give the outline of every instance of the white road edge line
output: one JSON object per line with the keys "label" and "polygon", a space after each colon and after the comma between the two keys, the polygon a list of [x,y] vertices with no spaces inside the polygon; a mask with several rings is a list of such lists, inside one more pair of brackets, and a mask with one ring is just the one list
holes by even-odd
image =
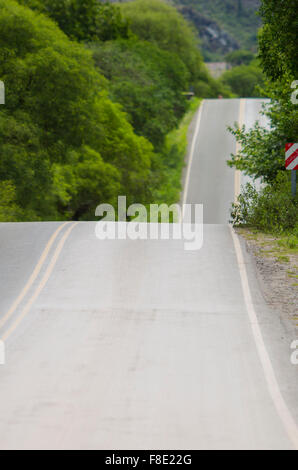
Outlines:
{"label": "white road edge line", "polygon": [[263,369],[268,389],[278,414],[283,424],[286,431],[296,450],[298,450],[298,428],[293,417],[290,412],[280,390],[270,358],[266,348],[256,312],[254,307],[246,268],[239,238],[232,226],[230,225],[231,232],[235,248],[241,279],[242,288],[244,296],[246,307],[250,322],[257,350]]}
{"label": "white road edge line", "polygon": [[184,215],[184,207],[186,203],[187,199],[189,184],[190,180],[190,176],[192,165],[194,154],[196,144],[200,128],[202,113],[205,101],[203,100],[200,106],[196,124],[195,133],[193,137],[192,142],[189,160],[188,163],[187,171],[184,190],[182,203],[183,205],[183,217]]}

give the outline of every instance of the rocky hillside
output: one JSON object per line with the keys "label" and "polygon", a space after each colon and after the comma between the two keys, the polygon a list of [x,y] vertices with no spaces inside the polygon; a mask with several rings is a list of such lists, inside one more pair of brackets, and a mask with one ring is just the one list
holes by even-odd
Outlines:
{"label": "rocky hillside", "polygon": [[188,21],[192,22],[196,29],[198,30],[200,38],[202,42],[202,50],[206,59],[219,59],[230,52],[240,48],[240,43],[232,36],[228,33],[215,21],[197,11],[191,7],[187,6],[178,7],[178,9]]}
{"label": "rocky hillside", "polygon": [[255,51],[257,42],[257,32],[261,24],[261,22],[257,14],[260,4],[260,0],[173,0],[173,2],[185,17],[193,23],[199,33],[202,43],[204,55],[207,60],[221,59],[227,52],[241,48]]}

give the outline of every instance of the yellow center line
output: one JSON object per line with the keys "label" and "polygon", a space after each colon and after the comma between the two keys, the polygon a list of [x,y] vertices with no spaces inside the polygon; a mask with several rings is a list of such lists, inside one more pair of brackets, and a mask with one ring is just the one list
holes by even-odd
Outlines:
{"label": "yellow center line", "polygon": [[78,223],[75,223],[70,226],[61,239],[52,258],[48,267],[42,279],[34,293],[25,306],[21,313],[12,325],[1,338],[3,342],[7,340],[10,336],[16,329],[30,310],[33,304],[40,294],[49,279],[58,260],[65,243],[69,236],[71,232]]}
{"label": "yellow center line", "polygon": [[[235,172],[235,205],[238,201],[238,197],[240,196],[241,190],[241,171],[236,169]],[[240,99],[239,116],[238,122],[239,126],[239,128],[242,128],[244,124],[245,113],[246,99]],[[236,145],[236,155],[238,155],[241,149],[241,145],[237,140]]]}
{"label": "yellow center line", "polygon": [[70,222],[66,222],[59,226],[50,239],[45,248],[33,272],[24,288],[20,294],[7,312],[4,316],[0,321],[0,328],[2,328],[13,314],[32,286],[37,278],[42,268],[55,241],[58,235],[62,230]]}

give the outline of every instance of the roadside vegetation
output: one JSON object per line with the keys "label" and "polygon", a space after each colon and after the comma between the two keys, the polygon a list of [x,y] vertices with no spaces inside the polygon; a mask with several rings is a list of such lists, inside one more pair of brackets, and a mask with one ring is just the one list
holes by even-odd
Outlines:
{"label": "roadside vegetation", "polygon": [[225,61],[230,65],[233,67],[244,65],[250,65],[250,64],[255,58],[256,54],[250,51],[244,50],[237,50],[232,52],[231,52],[225,56]]}
{"label": "roadside vegetation", "polygon": [[198,98],[222,95],[229,96],[229,90],[221,83],[211,78],[203,62],[196,33],[174,8],[157,0],[142,0],[119,6],[96,0],[7,0],[0,3],[0,79],[6,85],[6,104],[0,108],[0,221],[59,220],[66,219],[93,220],[96,206],[104,202],[116,205],[117,195],[126,194],[129,203],[178,202],[185,147],[185,124],[199,101],[188,101],[187,92],[193,90]]}
{"label": "roadside vegetation", "polygon": [[222,74],[221,79],[223,85],[230,88],[233,94],[239,97],[253,98],[262,97],[266,97],[266,92],[262,88],[264,85],[264,80],[265,78],[257,59],[254,58],[248,65],[238,65],[227,71]]}
{"label": "roadside vegetation", "polygon": [[239,97],[267,97],[265,89],[264,91],[265,75],[261,66],[260,61],[256,55],[250,51],[244,50],[237,50],[228,54],[224,59],[231,68],[221,75],[221,82],[227,87],[229,87],[234,94]]}
{"label": "roadside vegetation", "polygon": [[171,131],[166,137],[164,149],[162,157],[162,162],[164,169],[161,174],[165,175],[164,180],[159,186],[155,195],[155,200],[160,203],[172,204],[174,201],[179,202],[182,189],[182,179],[181,177],[184,166],[185,156],[187,153],[189,127],[195,114],[199,107],[201,100],[194,98],[191,102],[188,112],[185,115],[179,125],[179,127]]}
{"label": "roadside vegetation", "polygon": [[298,326],[297,305],[298,269],[298,250],[297,237],[293,233],[283,234],[275,234],[265,233],[254,228],[238,228],[237,231],[246,241],[248,250],[253,253],[262,285],[263,295],[271,307],[284,315],[293,321],[294,325]]}
{"label": "roadside vegetation", "polygon": [[259,58],[266,81],[263,93],[271,99],[271,104],[265,106],[263,111],[269,121],[269,128],[262,128],[258,123],[249,131],[236,127],[231,130],[241,145],[241,150],[238,155],[232,155],[229,165],[237,168],[255,179],[261,179],[264,184],[263,189],[258,192],[250,185],[244,188],[237,204],[232,207],[232,221],[237,226],[243,226],[290,239],[290,244],[297,247],[298,227],[298,196],[291,196],[291,172],[285,170],[285,143],[297,142],[298,128],[298,106],[292,102],[291,97],[293,90],[290,85],[298,76],[298,68],[296,52],[296,33],[294,25],[296,2],[292,0],[287,1],[287,8],[280,2],[269,0],[263,0],[261,10],[264,26],[260,33],[259,40],[260,49]]}
{"label": "roadside vegetation", "polygon": [[248,241],[253,242],[258,249],[259,255],[265,257],[273,259],[280,263],[290,264],[292,261],[292,269],[287,269],[288,278],[292,278],[293,282],[298,282],[298,235],[294,233],[275,235],[269,234],[254,228],[248,229],[239,228],[239,233],[245,237]]}
{"label": "roadside vegetation", "polygon": [[190,76],[188,69],[179,57],[161,49],[157,46],[148,42],[133,39],[128,41],[111,41],[94,45],[92,49],[96,65],[101,73],[109,80],[109,93],[112,100],[121,104],[137,134],[146,137],[154,146],[157,151],[162,150],[166,135],[177,125],[187,110],[188,103],[183,94],[188,89]]}

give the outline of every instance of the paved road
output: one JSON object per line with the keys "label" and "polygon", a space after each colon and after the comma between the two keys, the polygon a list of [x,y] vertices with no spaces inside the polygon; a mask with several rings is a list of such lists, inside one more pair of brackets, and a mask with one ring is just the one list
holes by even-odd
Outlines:
{"label": "paved road", "polygon": [[[264,100],[258,99],[250,99],[242,100],[242,107],[238,99],[232,100],[205,100],[202,109],[202,114],[193,150],[195,157],[190,164],[190,177],[185,189],[185,203],[194,204],[199,202],[204,204],[204,220],[206,224],[225,224],[229,222],[231,204],[235,198],[235,172],[226,163],[232,153],[236,152],[235,138],[227,130],[228,126],[234,127],[235,123],[245,124],[247,129],[251,128],[256,120],[260,121],[261,125],[266,126],[266,119],[260,114]],[[252,180],[244,175],[240,175],[239,187]]]}
{"label": "paved road", "polygon": [[194,149],[194,157],[190,165],[190,176],[189,183],[186,182],[186,203],[191,204],[200,203],[204,204],[204,222],[207,224],[225,224],[229,222],[230,208],[235,196],[234,185],[234,170],[228,167],[226,162],[230,155],[235,152],[236,147],[234,138],[227,130],[227,126],[232,125],[239,119],[239,100],[206,100],[203,104],[203,110]]}
{"label": "paved road", "polygon": [[[290,364],[291,328],[267,308],[262,298],[253,263],[243,249],[245,265],[241,260],[241,248],[232,237],[230,228],[225,224],[228,200],[233,197],[234,174],[222,165],[234,143],[227,134],[225,125],[236,119],[239,100],[206,102],[190,174],[188,200],[206,203],[205,218],[224,223],[204,226],[204,246],[200,251],[186,252],[182,241],[129,241],[100,241],[95,238],[95,223],[63,224],[54,223],[32,224],[0,224],[0,335],[6,342],[6,364],[0,367],[0,449],[6,449],[238,449],[290,449],[297,445],[297,369]],[[211,175],[216,173],[216,158],[223,173],[217,184],[226,182],[225,195],[216,201]],[[210,167],[207,168],[203,150],[205,138],[216,151],[210,157]],[[200,165],[209,184],[209,196],[198,181]],[[216,130],[218,147],[214,147],[213,136]],[[209,136],[207,131],[206,118],[210,127]],[[254,308],[249,302],[251,292]],[[247,274],[249,286],[244,285]]]}

